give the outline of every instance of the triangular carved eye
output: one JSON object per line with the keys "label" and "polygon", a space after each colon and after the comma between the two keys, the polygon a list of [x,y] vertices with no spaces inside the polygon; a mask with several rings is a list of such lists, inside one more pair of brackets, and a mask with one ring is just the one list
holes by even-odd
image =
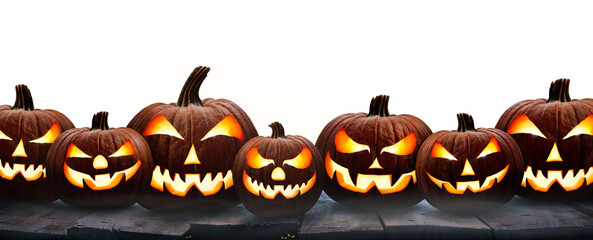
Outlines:
{"label": "triangular carved eye", "polygon": [[498,142],[493,136],[488,144],[480,154],[478,157],[479,158],[484,157],[491,154],[498,152],[500,152],[500,147]]}
{"label": "triangular carved eye", "polygon": [[0,140],[13,140],[13,139],[9,137],[1,131],[0,132]]}
{"label": "triangular carved eye", "polygon": [[433,146],[431,154],[432,158],[440,158],[457,161],[457,159],[446,149],[437,141]]}
{"label": "triangular carved eye", "polygon": [[85,153],[72,143],[71,142],[67,150],[67,154],[66,157],[69,158],[92,158],[92,157]]}
{"label": "triangular carved eye", "polygon": [[590,114],[587,118],[582,121],[566,135],[563,139],[563,140],[569,138],[573,136],[581,135],[582,134],[593,135],[593,114]]}
{"label": "triangular carved eye", "polygon": [[134,147],[130,140],[127,140],[116,152],[109,156],[110,157],[118,157],[134,155],[135,154],[134,149]]}
{"label": "triangular carved eye", "polygon": [[312,155],[311,151],[307,148],[303,147],[302,151],[294,158],[287,160],[286,160],[282,163],[285,164],[289,165],[298,169],[304,169],[309,167],[311,162],[312,156]]}
{"label": "triangular carved eye", "polygon": [[210,130],[201,140],[202,141],[212,137],[221,135],[224,136],[234,137],[240,139],[238,140],[243,140],[243,135],[241,127],[237,120],[230,114],[229,114]]}
{"label": "triangular carved eye", "polygon": [[526,134],[530,134],[541,137],[547,139],[546,137],[539,129],[526,115],[527,114],[523,114],[519,116],[512,122],[507,130],[507,133],[511,135],[514,134],[518,134],[522,133]]}
{"label": "triangular carved eye", "polygon": [[386,152],[397,155],[409,155],[413,153],[416,146],[416,137],[413,131],[412,131],[404,138],[399,141],[393,145],[386,147],[382,149],[381,153]]}
{"label": "triangular carved eye", "polygon": [[369,146],[362,144],[356,142],[347,135],[344,129],[342,129],[336,134],[335,139],[335,145],[338,152],[345,153],[353,153],[363,151],[365,150],[370,152],[370,150]]}
{"label": "triangular carved eye", "polygon": [[147,125],[143,133],[143,136],[157,135],[158,134],[167,135],[175,137],[184,140],[184,139],[173,126],[165,117],[163,114],[158,114],[160,115],[155,116]]}
{"label": "triangular carved eye", "polygon": [[270,159],[267,159],[260,155],[258,151],[258,147],[257,146],[252,148],[247,152],[246,159],[249,167],[250,167],[254,169],[259,169],[269,165],[274,164],[274,160]]}
{"label": "triangular carved eye", "polygon": [[53,143],[58,136],[59,136],[61,132],[57,122],[54,122],[51,128],[41,137],[30,141],[32,143]]}

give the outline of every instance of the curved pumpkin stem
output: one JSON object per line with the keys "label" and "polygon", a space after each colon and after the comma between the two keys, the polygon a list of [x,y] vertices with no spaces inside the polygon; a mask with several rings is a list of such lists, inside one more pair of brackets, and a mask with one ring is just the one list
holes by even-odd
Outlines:
{"label": "curved pumpkin stem", "polygon": [[23,84],[18,84],[20,85],[15,86],[16,90],[16,99],[14,104],[12,108],[12,110],[21,109],[23,109],[27,111],[31,111],[35,110],[32,97],[30,91],[27,86]]}
{"label": "curved pumpkin stem", "polygon": [[199,106],[204,106],[199,96],[198,92],[201,85],[205,79],[210,69],[210,67],[200,66],[195,68],[186,81],[182,89],[179,97],[177,102],[177,106],[182,107],[186,107],[190,105],[188,104],[193,104]]}
{"label": "curved pumpkin stem", "polygon": [[552,82],[550,86],[548,103],[557,101],[566,102],[570,102],[571,100],[569,93],[569,86],[570,80],[568,79],[559,79],[553,82]]}
{"label": "curved pumpkin stem", "polygon": [[457,132],[476,131],[475,127],[474,126],[474,121],[472,116],[466,113],[459,113],[458,115],[457,113],[458,125]]}
{"label": "curved pumpkin stem", "polygon": [[379,95],[373,98],[372,99],[370,105],[369,113],[367,117],[375,116],[377,115],[381,117],[385,117],[390,116],[388,109],[388,105],[389,97],[388,95]]}
{"label": "curved pumpkin stem", "polygon": [[91,130],[91,131],[96,130],[109,130],[108,121],[108,112],[102,111],[103,112],[99,112],[93,115]]}
{"label": "curved pumpkin stem", "polygon": [[278,138],[286,138],[283,126],[278,122],[273,122],[268,126],[272,128],[272,133],[271,138],[275,139]]}

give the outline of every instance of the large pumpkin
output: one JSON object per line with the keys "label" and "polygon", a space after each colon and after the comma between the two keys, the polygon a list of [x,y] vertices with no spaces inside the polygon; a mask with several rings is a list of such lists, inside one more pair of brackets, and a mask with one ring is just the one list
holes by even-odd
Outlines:
{"label": "large pumpkin", "polygon": [[523,163],[519,148],[510,136],[501,130],[492,128],[474,128],[473,118],[467,114],[457,114],[459,125],[457,131],[440,131],[433,134],[425,140],[420,149],[416,164],[416,172],[418,177],[420,189],[424,197],[431,205],[442,210],[451,211],[482,211],[508,202],[515,194],[518,189],[522,176]]}
{"label": "large pumpkin", "polygon": [[46,179],[46,158],[48,150],[56,138],[64,131],[74,127],[68,118],[61,113],[51,109],[43,110],[34,108],[33,101],[30,91],[26,85],[16,85],[16,99],[14,106],[4,105],[0,106],[0,197],[2,202],[14,201],[49,202],[56,199],[50,189]]}
{"label": "large pumpkin", "polygon": [[326,180],[324,189],[329,196],[336,201],[347,204],[353,204],[360,207],[378,207],[382,206],[401,207],[411,206],[421,201],[422,197],[416,185],[415,160],[418,149],[422,142],[432,133],[429,127],[417,117],[405,114],[401,115],[389,114],[388,107],[389,96],[381,95],[372,99],[369,113],[350,113],[339,116],[328,123],[318,137],[316,145],[325,160]]}
{"label": "large pumpkin", "polygon": [[206,67],[197,67],[188,78],[176,103],[167,104],[163,103],[156,103],[148,106],[140,111],[130,122],[128,126],[142,134],[150,145],[155,165],[150,189],[139,203],[150,210],[211,210],[235,206],[239,201],[233,188],[233,176],[232,167],[237,152],[246,141],[258,135],[250,119],[242,109],[230,100],[206,98],[202,101],[198,95],[199,88],[210,69]]}
{"label": "large pumpkin", "polygon": [[233,170],[236,191],[241,201],[249,211],[259,216],[270,217],[279,217],[300,216],[312,208],[321,194],[323,177],[318,177],[318,173],[323,174],[323,167],[322,158],[312,142],[301,136],[290,135],[285,136],[281,123],[275,122],[270,125],[273,131],[271,137],[256,137],[248,141],[240,150],[236,157]]}
{"label": "large pumpkin", "polygon": [[571,99],[569,95],[569,79],[560,79],[551,83],[548,99],[525,100],[512,105],[500,118],[495,127],[511,134],[520,147],[526,163],[524,178],[521,184],[522,188],[520,192],[522,196],[548,200],[557,199],[567,200],[572,199],[579,199],[592,192],[593,186],[593,134],[593,99]]}
{"label": "large pumpkin", "polygon": [[140,134],[130,128],[118,128],[110,129],[107,123],[108,112],[100,112],[94,115],[91,128],[79,128],[68,130],[58,137],[50,149],[47,158],[48,179],[54,191],[59,198],[66,203],[73,206],[91,208],[107,208],[124,207],[134,204],[146,190],[150,182],[153,165],[152,159],[148,145]]}

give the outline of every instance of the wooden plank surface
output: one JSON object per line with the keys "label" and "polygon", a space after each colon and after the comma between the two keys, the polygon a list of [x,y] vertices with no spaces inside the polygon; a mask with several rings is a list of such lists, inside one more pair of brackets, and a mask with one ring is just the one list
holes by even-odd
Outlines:
{"label": "wooden plank surface", "polygon": [[300,225],[300,218],[272,219],[266,219],[258,217],[252,214],[241,204],[235,207],[215,213],[198,216],[190,221],[190,228],[185,235],[187,238],[200,239],[281,239],[284,237],[296,236]]}
{"label": "wooden plank surface", "polygon": [[25,239],[50,238],[65,238],[68,228],[72,226],[81,218],[91,213],[91,210],[84,210],[73,208],[60,201],[55,201],[46,205],[41,205],[19,204],[13,205],[0,209],[0,238],[5,239]]}
{"label": "wooden plank surface", "polygon": [[317,204],[305,215],[299,233],[299,239],[383,239],[385,235],[383,227],[377,215],[374,211],[352,209],[342,205],[334,201],[323,192]]}
{"label": "wooden plank surface", "polygon": [[593,236],[593,218],[582,213],[566,205],[559,203],[554,203],[536,202],[518,197],[514,197],[510,202],[495,210],[487,213],[479,213],[475,215],[493,229],[495,238],[514,239],[557,238],[587,238],[591,239]]}
{"label": "wooden plank surface", "polygon": [[384,223],[385,228],[386,239],[481,239],[488,239],[492,238],[491,229],[474,216],[470,214],[454,214],[443,212],[429,205],[425,200],[410,209],[382,211],[379,215]]}

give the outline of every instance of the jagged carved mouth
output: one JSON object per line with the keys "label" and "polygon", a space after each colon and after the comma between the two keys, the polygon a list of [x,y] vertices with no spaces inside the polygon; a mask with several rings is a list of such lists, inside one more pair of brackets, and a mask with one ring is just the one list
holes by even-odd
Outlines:
{"label": "jagged carved mouth", "polygon": [[87,174],[71,169],[64,161],[64,173],[69,182],[74,185],[80,188],[83,188],[85,183],[90,189],[96,190],[105,190],[113,188],[119,184],[125,175],[125,181],[128,181],[137,171],[141,165],[141,161],[137,160],[136,164],[131,167],[124,170],[118,171],[112,174],[108,173],[95,175],[93,180],[93,177]]}
{"label": "jagged carved mouth", "polygon": [[164,186],[172,194],[184,198],[193,185],[205,196],[213,195],[220,191],[223,185],[225,190],[233,186],[232,171],[228,169],[227,173],[219,172],[212,178],[213,173],[199,174],[185,173],[185,180],[182,180],[178,172],[174,174],[174,179],[171,179],[170,171],[167,169],[161,170],[160,166],[157,165],[154,170],[151,185],[154,188],[160,191],[164,191]]}
{"label": "jagged carved mouth", "polygon": [[377,175],[369,174],[357,174],[356,185],[353,181],[350,176],[349,170],[333,161],[328,153],[326,156],[325,165],[328,176],[333,180],[334,174],[340,186],[354,192],[367,193],[374,185],[381,194],[389,194],[401,191],[407,187],[412,179],[413,184],[416,184],[416,179],[415,170],[401,175],[395,183],[392,183],[392,175],[390,174]]}
{"label": "jagged carved mouth", "polygon": [[277,194],[280,193],[287,199],[293,198],[300,194],[303,195],[313,187],[316,181],[316,171],[313,175],[309,180],[301,184],[290,185],[268,185],[253,179],[246,174],[244,169],[243,178],[243,182],[248,191],[253,194],[257,196],[261,195],[265,198],[270,199],[274,199]]}
{"label": "jagged carved mouth", "polygon": [[26,181],[33,181],[37,180],[43,176],[44,179],[46,176],[46,170],[44,166],[40,164],[36,166],[33,164],[29,164],[28,166],[24,164],[15,163],[11,164],[7,162],[5,163],[0,160],[0,176],[5,179],[11,180],[19,173],[24,177]]}
{"label": "jagged carved mouth", "polygon": [[508,164],[504,169],[494,174],[487,177],[484,181],[480,187],[479,180],[471,181],[467,181],[457,182],[454,188],[451,183],[446,181],[440,180],[432,176],[427,172],[428,177],[440,188],[442,189],[444,185],[446,190],[450,193],[455,194],[463,194],[468,188],[472,192],[476,193],[484,191],[490,189],[494,184],[496,182],[500,183],[505,176],[508,171],[510,164]]}
{"label": "jagged carved mouth", "polygon": [[535,175],[533,174],[533,170],[531,166],[527,166],[523,178],[521,185],[522,187],[526,187],[528,183],[534,190],[542,192],[547,192],[552,185],[556,182],[566,191],[573,191],[579,189],[586,181],[586,185],[590,185],[593,181],[593,167],[590,167],[585,174],[585,169],[578,170],[576,175],[574,174],[574,170],[568,170],[564,176],[561,170],[547,170],[547,176],[544,176],[541,170],[537,170],[537,174]]}

